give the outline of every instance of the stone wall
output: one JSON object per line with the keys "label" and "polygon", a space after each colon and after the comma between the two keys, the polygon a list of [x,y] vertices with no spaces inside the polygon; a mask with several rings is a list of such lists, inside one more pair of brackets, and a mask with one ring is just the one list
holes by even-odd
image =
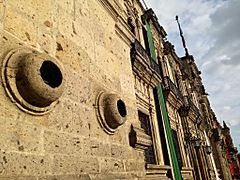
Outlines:
{"label": "stone wall", "polygon": [[[110,179],[142,177],[145,173],[143,152],[138,152],[129,146],[129,133],[131,123],[137,120],[137,111],[133,76],[130,58],[130,43],[119,34],[119,32],[128,31],[119,22],[114,13],[123,11],[123,7],[116,1],[112,1],[113,5],[100,0],[93,0],[89,1],[81,0],[0,0],[0,56],[1,72],[0,103],[0,179],[65,179]],[[37,62],[52,59],[57,62],[60,67],[63,85],[61,85],[62,94],[48,107],[35,108],[36,105],[25,105],[26,98],[17,98],[14,94],[19,92],[19,86],[15,85],[18,81],[18,71],[22,68],[18,63],[22,61],[21,53],[26,49],[41,55]],[[124,99],[127,111],[126,122],[119,126],[113,134],[106,133],[98,121],[96,98],[101,91],[117,94],[120,99]],[[32,76],[28,75],[28,80],[34,83],[41,79],[38,67],[33,65],[26,70],[35,69],[38,73]],[[51,99],[53,90],[48,85],[46,91],[39,92],[39,96]],[[14,55],[8,53],[15,51],[20,53],[15,62],[11,60]],[[31,91],[23,92],[31,99]],[[118,24],[118,32],[115,28]]]}

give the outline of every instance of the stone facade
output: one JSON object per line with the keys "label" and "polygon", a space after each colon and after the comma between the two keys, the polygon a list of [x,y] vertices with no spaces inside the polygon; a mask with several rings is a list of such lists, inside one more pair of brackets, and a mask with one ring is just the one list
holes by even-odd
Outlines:
{"label": "stone facade", "polygon": [[[218,176],[225,177],[230,171],[228,166],[223,166],[226,157],[218,148],[218,137],[215,125],[217,121],[211,108],[201,81],[200,72],[197,67],[192,56],[178,57],[172,44],[166,40],[166,33],[151,9],[145,10],[138,0],[93,0],[89,1],[77,0],[44,0],[40,1],[30,0],[0,0],[0,62],[1,66],[0,111],[0,179],[7,180],[28,180],[62,179],[66,180],[77,179],[177,179],[219,179]],[[213,147],[213,153],[207,151],[207,147]],[[150,32],[152,36],[152,46],[150,45]],[[179,168],[180,176],[175,175]],[[162,97],[159,87],[163,90]],[[149,23],[149,30],[145,23]],[[155,53],[155,59],[151,56]],[[219,158],[220,163],[216,162]]]}

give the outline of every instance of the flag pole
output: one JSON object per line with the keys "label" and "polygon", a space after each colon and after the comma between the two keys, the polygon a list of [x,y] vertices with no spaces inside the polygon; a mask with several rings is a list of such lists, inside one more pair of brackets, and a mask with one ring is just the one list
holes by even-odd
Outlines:
{"label": "flag pole", "polygon": [[144,5],[146,10],[148,9],[147,5],[145,1],[146,0],[142,0],[142,1]]}
{"label": "flag pole", "polygon": [[180,25],[179,21],[178,16],[176,16],[176,20],[178,25],[180,36],[182,40],[183,47],[185,51],[185,55],[188,56],[189,56],[188,50],[186,46],[186,42],[184,36],[183,37],[183,32]]}

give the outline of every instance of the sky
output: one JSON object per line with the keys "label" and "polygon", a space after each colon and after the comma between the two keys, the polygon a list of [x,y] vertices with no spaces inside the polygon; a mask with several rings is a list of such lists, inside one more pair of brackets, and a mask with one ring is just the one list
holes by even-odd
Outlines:
{"label": "sky", "polygon": [[230,128],[235,147],[240,151],[240,0],[157,0],[145,0],[148,7],[153,9],[158,17],[160,23],[165,29],[168,35],[167,39],[174,44],[176,52],[180,57],[184,56],[184,50],[183,50],[177,24],[174,17],[178,14],[189,52],[189,54],[193,55],[200,71],[202,72],[201,76],[207,92],[208,92],[211,105],[216,115],[218,120],[222,124],[224,120]]}

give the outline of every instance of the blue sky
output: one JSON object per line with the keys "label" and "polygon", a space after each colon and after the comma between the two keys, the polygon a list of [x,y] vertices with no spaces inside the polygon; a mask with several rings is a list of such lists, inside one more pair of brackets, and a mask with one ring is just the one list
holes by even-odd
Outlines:
{"label": "blue sky", "polygon": [[157,0],[145,0],[145,1],[149,8],[153,8],[159,20],[159,22],[165,29],[168,34],[168,38],[175,46],[176,51],[179,56],[184,56],[184,51],[182,47],[177,25],[175,19],[175,15],[179,16],[182,27],[189,51],[195,58],[197,64],[202,73],[203,82],[209,95],[209,99],[218,119],[218,120],[222,125],[223,119],[231,129],[231,133],[234,141],[234,145],[240,150],[240,76],[240,0]]}

